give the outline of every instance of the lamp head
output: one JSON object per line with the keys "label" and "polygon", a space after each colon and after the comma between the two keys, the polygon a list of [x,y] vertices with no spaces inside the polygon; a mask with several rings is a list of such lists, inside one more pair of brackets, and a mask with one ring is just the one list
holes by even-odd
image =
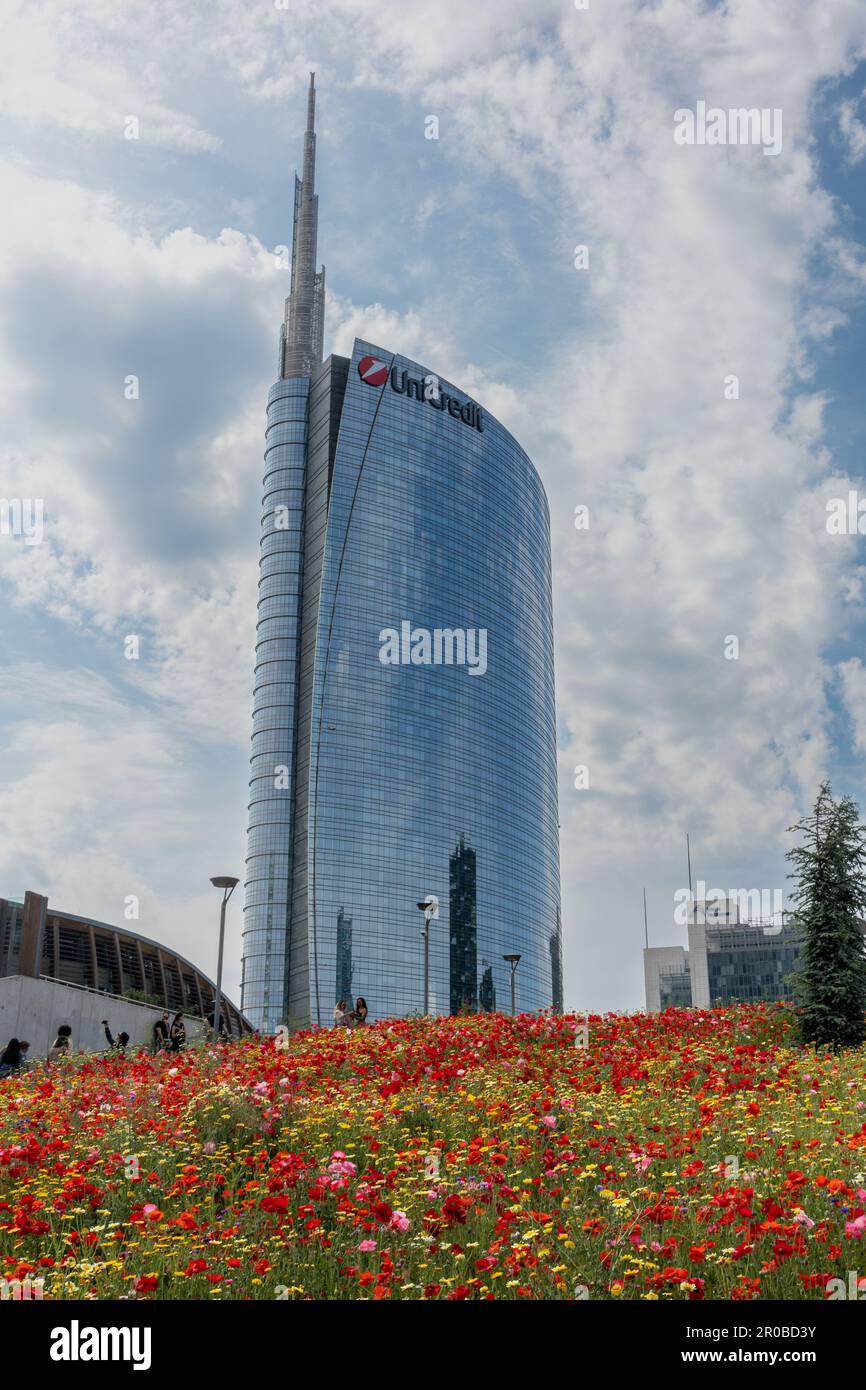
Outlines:
{"label": "lamp head", "polygon": [[231,876],[215,876],[210,879],[213,886],[222,889],[232,889],[237,886],[239,879]]}

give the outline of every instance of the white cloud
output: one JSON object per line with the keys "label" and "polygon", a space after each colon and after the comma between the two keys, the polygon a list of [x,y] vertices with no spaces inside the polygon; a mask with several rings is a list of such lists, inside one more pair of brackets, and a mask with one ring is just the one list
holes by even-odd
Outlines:
{"label": "white cloud", "polygon": [[[129,224],[131,213],[105,197],[15,168],[5,170],[0,196],[11,211],[0,241],[0,314],[13,315],[10,306],[23,277],[55,276],[73,298],[70,317],[86,336],[66,366],[68,397],[52,413],[43,410],[37,359],[24,366],[17,334],[11,329],[0,342],[0,393],[7,405],[6,445],[2,458],[3,495],[44,498],[45,542],[33,547],[8,541],[0,546],[0,573],[19,608],[38,608],[62,622],[100,633],[104,649],[122,658],[122,637],[128,632],[142,634],[141,687],[173,708],[179,720],[241,741],[248,731],[246,709],[255,616],[255,578],[240,534],[227,554],[224,542],[239,513],[252,520],[262,452],[260,392],[232,402],[222,418],[197,420],[196,365],[184,359],[188,385],[187,418],[168,424],[176,438],[163,441],[163,418],[152,419],[153,401],[177,375],[161,358],[172,351],[172,325],[214,296],[222,300],[229,333],[242,322],[247,335],[263,334],[267,307],[278,301],[282,282],[272,259],[256,240],[228,230],[212,241],[185,228],[158,241]],[[142,489],[165,487],[165,509],[188,515],[191,524],[220,537],[220,554],[185,564],[180,553],[159,564],[139,524],[134,491],[143,466]],[[124,375],[135,367],[141,372],[139,401],[124,399]],[[173,323],[154,322],[153,307],[158,301],[171,307]],[[79,306],[73,299],[82,283],[90,286],[90,302]],[[55,332],[65,310],[62,295],[55,300]],[[136,343],[156,331],[156,339],[147,351]],[[232,365],[227,357],[221,374],[231,381]],[[168,449],[164,459],[147,457],[155,449]],[[93,468],[102,456],[110,476]]]}
{"label": "white cloud", "polygon": [[841,682],[844,705],[852,723],[854,746],[862,754],[866,754],[866,669],[859,658],[853,658],[839,664],[838,670]]}
{"label": "white cloud", "polygon": [[62,12],[22,4],[4,14],[4,41],[0,56],[0,111],[29,125],[53,125],[83,133],[124,139],[129,116],[139,121],[138,138],[150,143],[188,152],[216,151],[220,141],[199,127],[194,119],[160,100],[160,64],[143,63],[133,44],[133,12],[106,9],[96,4],[71,5]]}
{"label": "white cloud", "polygon": [[[219,781],[191,764],[184,734],[161,711],[140,709],[123,690],[111,685],[98,672],[22,663],[10,670],[4,684],[0,741],[5,787],[0,814],[0,880],[8,897],[32,889],[47,892],[54,907],[118,924],[165,942],[199,963],[206,973],[214,974],[214,955],[204,943],[216,919],[208,878],[236,856],[232,837],[216,827],[197,844],[189,836],[189,809],[210,785],[212,797],[219,794]],[[138,898],[138,917],[124,916],[128,897]],[[60,714],[53,694],[62,688],[64,711]],[[237,988],[237,971],[231,968],[232,988]]]}
{"label": "white cloud", "polygon": [[841,103],[839,109],[839,128],[847,147],[848,158],[852,164],[858,164],[866,155],[866,126],[859,118],[859,110],[863,99],[862,95],[859,100],[849,100]]}

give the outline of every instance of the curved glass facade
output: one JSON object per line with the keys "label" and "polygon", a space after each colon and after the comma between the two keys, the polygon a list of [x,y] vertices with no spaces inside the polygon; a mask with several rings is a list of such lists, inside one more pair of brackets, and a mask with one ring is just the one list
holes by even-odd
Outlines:
{"label": "curved glass facade", "polygon": [[[356,341],[351,362],[331,357],[319,377],[282,380],[271,392],[256,691],[244,962],[243,1011],[261,1026],[330,1023],[336,998],[364,996],[372,1019],[423,1010],[422,898],[435,894],[440,917],[430,925],[429,1008],[437,1012],[511,1007],[510,970],[502,955],[520,952],[516,981],[518,1009],[562,1007],[556,751],[549,517],[543,486],[527,455],[499,423],[458,390],[406,359]],[[275,539],[266,511],[269,479],[298,524]],[[275,787],[277,762],[291,769],[287,785]]]}

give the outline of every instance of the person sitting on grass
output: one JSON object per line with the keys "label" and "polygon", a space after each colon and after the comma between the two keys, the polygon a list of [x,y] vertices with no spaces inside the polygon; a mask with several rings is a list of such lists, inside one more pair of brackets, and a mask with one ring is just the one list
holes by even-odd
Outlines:
{"label": "person sitting on grass", "polygon": [[26,1052],[29,1047],[29,1042],[21,1041],[16,1038],[12,1038],[0,1057],[0,1077],[7,1075],[19,1070],[24,1064],[26,1060]]}
{"label": "person sitting on grass", "polygon": [[57,1035],[54,1042],[49,1050],[47,1058],[49,1065],[68,1057],[71,1051],[71,1026],[63,1024],[58,1028]]}

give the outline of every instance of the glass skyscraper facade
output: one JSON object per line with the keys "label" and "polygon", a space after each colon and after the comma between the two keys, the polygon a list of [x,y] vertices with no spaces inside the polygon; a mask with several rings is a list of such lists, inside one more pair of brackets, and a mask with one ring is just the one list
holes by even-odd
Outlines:
{"label": "glass skyscraper facade", "polygon": [[[269,392],[244,935],[242,1010],[262,1029],[329,1023],[336,1000],[349,993],[367,999],[371,1019],[420,1012],[423,1005],[423,921],[416,904],[433,893],[440,913],[430,924],[430,1011],[486,1010],[511,998],[506,953],[520,952],[516,997],[520,1010],[562,1006],[556,754],[549,516],[544,489],[530,460],[510,434],[466,394],[413,361],[357,339],[351,357],[315,362],[319,316],[307,316],[309,337],[300,343],[291,298],[309,296],[315,261],[315,227],[306,236],[304,275],[294,275],[280,346],[281,377]],[[312,200],[311,99],[303,181],[296,193],[296,239]]]}

